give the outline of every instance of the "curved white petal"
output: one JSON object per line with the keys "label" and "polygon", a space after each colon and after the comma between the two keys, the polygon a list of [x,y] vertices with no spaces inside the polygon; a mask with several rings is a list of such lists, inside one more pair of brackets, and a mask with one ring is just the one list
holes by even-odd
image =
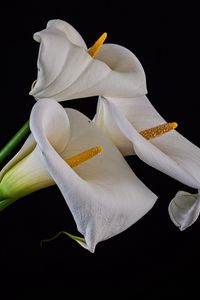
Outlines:
{"label": "curved white petal", "polygon": [[[113,103],[117,109],[121,112],[134,127],[138,132],[158,125],[163,123],[166,122],[163,117],[159,114],[148,99],[147,96],[143,95],[143,96],[131,98],[124,98],[103,97],[99,97],[98,104],[105,105],[105,103],[104,98],[111,103]],[[108,116],[104,120],[105,124],[110,120],[107,120]],[[96,118],[98,118],[98,109],[97,111]]]}
{"label": "curved white petal", "polygon": [[180,191],[176,194],[176,195],[171,201],[168,208],[169,214],[170,217],[173,222],[181,231],[192,225],[197,219],[200,213],[200,198],[199,194],[191,194],[186,192]]}
{"label": "curved white petal", "polygon": [[135,97],[143,95],[147,93],[146,84],[146,77],[142,66],[138,59],[131,51],[124,47],[116,44],[104,44],[99,51],[95,57],[95,60],[101,61],[109,67],[112,71],[103,83],[105,85],[102,86],[103,92],[96,95],[102,95],[108,97],[127,97],[125,98]]}
{"label": "curved white petal", "polygon": [[135,154],[134,148],[132,143],[129,138],[127,138],[125,134],[119,128],[114,116],[111,111],[107,101],[102,97],[99,97],[99,101],[98,99],[96,114],[93,120],[98,127],[110,138],[124,156],[128,155],[132,155]]}
{"label": "curved white petal", "polygon": [[[106,100],[113,104],[120,112],[133,126],[138,132],[158,125],[166,122],[161,116],[155,109],[145,95],[140,97],[128,98],[116,98],[106,97]],[[98,127],[100,127],[113,141],[118,148],[119,148],[123,155],[131,155],[135,154],[133,146],[130,140],[120,131],[115,119],[110,113],[108,105],[104,98],[100,96],[98,100],[97,109],[96,114],[94,120]],[[153,143],[160,139],[153,139],[151,142]]]}
{"label": "curved white petal", "polygon": [[118,45],[108,44],[103,45],[97,55],[93,58],[89,55],[82,39],[75,29],[70,25],[63,21],[58,20],[54,21],[50,21],[46,29],[35,34],[35,39],[40,42],[40,48],[38,58],[38,72],[37,81],[30,93],[37,99],[44,98],[51,98],[57,101],[61,101],[70,99],[101,95],[113,97],[133,97],[146,94],[146,81],[144,71],[140,63],[133,53],[127,49]]}
{"label": "curved white petal", "polygon": [[[33,192],[51,185],[55,184],[52,178],[49,174],[44,163],[43,156],[35,142],[34,135],[30,135],[24,145],[15,157],[5,167],[2,171],[0,185],[0,200],[7,199],[18,199]],[[43,130],[46,134],[45,136],[58,153],[62,153],[66,147],[70,137],[70,129],[69,120],[64,110],[58,106],[50,102],[50,105],[46,105],[45,99],[39,106],[39,111],[37,106],[33,107],[34,114],[31,116],[30,123],[34,122],[34,127],[40,126],[39,130]]]}
{"label": "curved white petal", "polygon": [[[130,226],[143,216],[152,207],[156,200],[156,196],[148,189],[144,185],[134,174],[118,150],[106,136],[96,127],[94,123],[89,121],[87,117],[76,111],[68,109],[67,114],[70,120],[71,136],[66,148],[61,155],[53,148],[42,125],[43,122],[39,112],[41,107],[52,105],[62,107],[54,101],[42,101],[36,103],[35,109],[32,110],[31,119],[31,129],[43,156],[48,171],[60,189],[73,216],[78,228],[79,232],[83,234],[86,241],[86,245],[81,244],[93,252],[98,242],[109,238],[121,232]],[[97,146],[99,145],[103,146],[103,153],[78,166],[74,169],[70,168],[63,158],[69,157],[77,151],[78,153],[92,146]]]}
{"label": "curved white petal", "polygon": [[53,148],[59,153],[62,153],[66,148],[71,137],[70,121],[65,111],[62,106],[53,101],[45,99],[46,100],[39,101],[37,105],[35,104],[31,111],[30,122],[30,128],[33,135],[37,143],[40,142],[38,135],[36,140],[34,132],[42,132],[43,134],[42,138],[46,139],[42,143],[50,143]]}
{"label": "curved white petal", "polygon": [[[87,51],[87,47],[85,43],[85,42],[79,33],[73,26],[66,22],[59,19],[56,19],[48,21],[47,26],[48,29],[52,28],[52,29],[54,28],[58,30],[58,32],[62,32],[71,43],[79,47],[85,48]],[[34,35],[34,39],[37,35],[40,36],[40,33]],[[37,39],[36,40],[37,42]]]}
{"label": "curved white petal", "polygon": [[[113,103],[104,100],[108,110],[110,114],[115,121],[118,127],[128,140],[132,142],[135,151],[138,156],[145,162],[157,169],[176,179],[185,184],[198,189],[200,188],[200,152],[198,147],[197,147],[186,139],[175,130],[156,138],[149,141],[142,137],[134,127],[134,120],[129,121],[115,106]],[[154,108],[156,119],[158,114]],[[146,109],[148,110],[148,105]]]}
{"label": "curved white petal", "polygon": [[[157,169],[187,185],[196,189],[200,189],[200,149],[176,131],[174,130],[163,135],[150,140],[150,141],[145,140],[138,132],[158,125],[166,122],[155,109],[145,96],[132,99],[108,98],[106,100],[99,96],[97,112],[94,120],[98,126],[102,128],[119,148],[124,155],[134,154],[134,152],[145,162]],[[178,193],[174,200],[170,204],[169,212],[172,220],[183,230],[189,226],[195,221],[199,214],[199,197],[192,207],[188,206],[184,204],[184,199],[194,199],[194,196],[189,197],[182,194]],[[179,205],[183,200],[184,212],[179,210],[175,204],[178,200]]]}

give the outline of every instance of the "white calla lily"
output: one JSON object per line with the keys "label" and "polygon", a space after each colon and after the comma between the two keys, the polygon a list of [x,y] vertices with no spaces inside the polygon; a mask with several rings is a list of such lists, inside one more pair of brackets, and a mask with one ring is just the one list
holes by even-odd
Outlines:
{"label": "white calla lily", "polygon": [[[105,44],[100,47],[93,58],[91,54],[90,49],[88,50],[80,34],[69,23],[59,20],[51,20],[47,25],[46,29],[35,34],[34,37],[40,44],[40,49],[38,59],[38,74],[36,83],[30,94],[34,96],[36,99],[49,98],[60,101],[77,98],[82,98],[90,96],[99,95],[97,113],[94,120],[99,127],[109,136],[124,155],[128,155],[136,153],[141,159],[150,165],[185,184],[200,191],[200,166],[199,162],[200,154],[199,148],[190,142],[174,130],[165,135],[157,137],[147,141],[139,133],[147,128],[151,128],[165,122],[149,101],[145,95],[147,93],[145,73],[139,61],[132,52],[125,48],[118,45],[110,44]],[[186,205],[183,218],[181,216],[183,211],[176,208],[179,206],[169,205],[169,212],[173,222],[181,229],[188,227],[197,219],[200,211],[200,207],[197,203],[200,201],[198,197],[191,195],[191,201],[183,201]],[[183,197],[178,193],[172,201],[176,201],[180,202]],[[196,214],[193,213],[195,206]],[[192,201],[196,197],[196,202]]]}
{"label": "white calla lily", "polygon": [[[99,97],[95,122],[105,132],[106,132],[124,155],[137,154],[144,162],[187,185],[195,189],[200,190],[200,149],[175,130],[173,130],[163,135],[147,140],[142,137],[139,133],[146,128],[155,126],[166,122],[160,115],[152,105],[146,96],[129,99],[123,98],[108,98]],[[179,192],[172,201],[169,206],[169,214],[174,224],[182,230],[186,228],[195,222],[200,212],[200,198],[199,194],[191,194],[183,192]]]}
{"label": "white calla lily", "polygon": [[[81,98],[98,95],[116,97],[134,97],[146,94],[146,84],[144,71],[140,63],[133,53],[127,49],[121,46],[113,44],[105,44],[98,48],[98,52],[88,50],[80,34],[69,24],[61,20],[52,20],[47,23],[47,28],[34,34],[34,39],[40,43],[38,59],[38,72],[36,82],[29,94],[38,99],[50,98],[57,101],[67,100],[77,98]],[[90,56],[95,54],[95,57]]]}
{"label": "white calla lily", "polygon": [[[63,195],[76,223],[78,231],[82,234],[84,238],[74,237],[78,243],[93,253],[97,243],[113,236],[123,231],[133,224],[149,211],[154,204],[157,198],[135,175],[130,168],[119,151],[105,134],[92,122],[85,116],[76,110],[70,109],[64,110],[62,106],[55,101],[45,99],[37,102],[34,106],[31,113],[30,122],[31,134],[20,151],[1,172],[0,187],[0,206],[6,206],[6,201],[11,202],[29,193],[53,184],[57,185]],[[72,169],[67,162],[73,156],[83,151],[100,145],[104,151],[99,155],[92,158]]]}

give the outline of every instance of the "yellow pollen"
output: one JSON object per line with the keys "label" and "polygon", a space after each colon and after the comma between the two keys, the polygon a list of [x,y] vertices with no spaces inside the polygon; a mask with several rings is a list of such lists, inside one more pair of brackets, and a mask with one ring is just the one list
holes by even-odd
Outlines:
{"label": "yellow pollen", "polygon": [[139,132],[146,140],[151,139],[162,135],[176,128],[179,125],[175,122],[170,122],[172,123],[168,123],[162,124],[158,126],[145,130]]}
{"label": "yellow pollen", "polygon": [[34,88],[37,81],[38,80],[34,80],[31,86],[31,90]]}
{"label": "yellow pollen", "polygon": [[93,57],[97,54],[104,42],[107,37],[107,33],[105,33],[107,32],[103,33],[100,37],[88,51],[89,54]]}
{"label": "yellow pollen", "polygon": [[66,161],[69,165],[69,166],[73,168],[86,161],[90,159],[103,151],[103,147],[102,146],[98,146],[89,149],[74,156],[68,159],[66,159]]}

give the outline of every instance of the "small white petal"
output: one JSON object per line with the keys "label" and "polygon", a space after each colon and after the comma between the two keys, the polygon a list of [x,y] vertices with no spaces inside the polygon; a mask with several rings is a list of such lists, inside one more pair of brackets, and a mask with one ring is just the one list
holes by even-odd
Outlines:
{"label": "small white petal", "polygon": [[176,194],[176,195],[171,201],[168,208],[169,214],[170,217],[174,224],[181,230],[183,230],[192,225],[197,219],[200,213],[200,198],[199,194],[191,194],[186,192],[180,191]]}

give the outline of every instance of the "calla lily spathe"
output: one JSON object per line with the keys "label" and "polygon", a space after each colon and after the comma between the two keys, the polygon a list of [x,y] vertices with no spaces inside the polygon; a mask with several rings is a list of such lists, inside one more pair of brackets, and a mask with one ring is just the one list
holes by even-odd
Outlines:
{"label": "calla lily spathe", "polygon": [[[84,239],[77,239],[77,242],[93,253],[97,243],[113,236],[121,232],[133,224],[152,208],[157,198],[134,174],[119,151],[103,132],[92,122],[85,116],[76,110],[70,109],[65,110],[60,104],[55,101],[45,99],[37,102],[34,106],[31,113],[30,122],[31,134],[17,155],[4,168],[1,172],[0,191],[0,203],[11,199],[15,200],[29,193],[53,184],[57,185],[63,195],[76,223],[78,231],[84,236]],[[102,154],[96,156],[73,169],[66,163],[66,159],[89,148],[93,147],[101,144],[103,148]]]}
{"label": "calla lily spathe", "polygon": [[36,83],[29,93],[37,99],[50,98],[57,101],[93,96],[132,97],[142,95],[146,93],[146,84],[144,71],[140,63],[134,54],[127,49],[121,46],[113,44],[103,44],[94,58],[88,53],[88,49],[80,34],[68,23],[61,20],[52,20],[47,23],[47,28],[34,34],[34,39],[40,43],[40,46],[37,65],[38,71]]}
{"label": "calla lily spathe", "polygon": [[164,173],[195,189],[199,192],[195,194],[190,194],[186,192],[178,192],[174,199],[169,203],[169,215],[176,226],[183,230],[195,222],[199,215],[200,211],[200,197],[199,193],[200,187],[200,149],[175,130],[169,132],[161,136],[156,137],[148,141],[139,134],[145,128],[153,127],[166,122],[160,115],[152,105],[146,96],[131,99],[107,98],[100,97],[99,100],[95,122],[102,130],[108,134],[124,155],[136,153],[144,162]]}

